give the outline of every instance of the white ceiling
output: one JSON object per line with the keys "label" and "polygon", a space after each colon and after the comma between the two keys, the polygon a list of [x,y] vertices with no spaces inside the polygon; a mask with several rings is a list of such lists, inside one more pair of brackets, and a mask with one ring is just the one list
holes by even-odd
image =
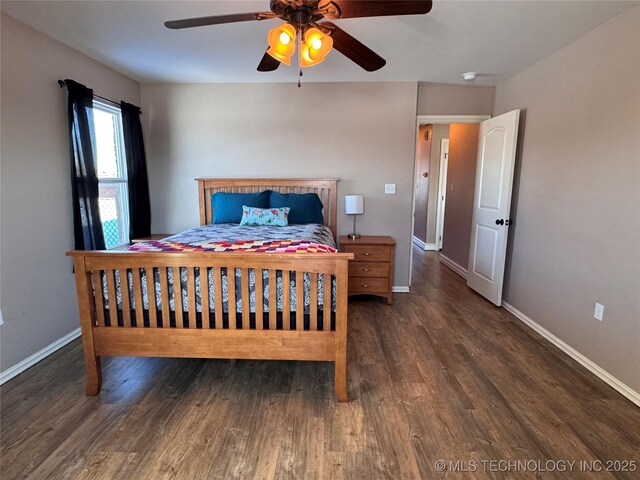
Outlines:
{"label": "white ceiling", "polygon": [[[475,84],[494,85],[639,3],[626,1],[457,1],[435,0],[432,12],[422,16],[364,18],[335,21],[346,31],[360,40],[387,60],[387,65],[377,72],[367,73],[334,50],[321,65],[305,69],[304,81],[413,81],[462,83],[461,74],[468,71],[481,72]],[[281,66],[276,72],[260,73],[255,70],[265,50],[267,33],[279,20],[202,27],[185,30],[169,30],[162,25],[165,20],[225,14],[268,10],[268,0],[236,0],[232,1],[2,1],[0,10],[36,29],[141,82],[203,83],[252,82],[288,82],[297,80],[297,68]]]}

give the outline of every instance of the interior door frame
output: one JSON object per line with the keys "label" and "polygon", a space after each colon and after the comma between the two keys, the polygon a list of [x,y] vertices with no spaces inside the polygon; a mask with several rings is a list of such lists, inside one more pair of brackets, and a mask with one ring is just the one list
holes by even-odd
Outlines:
{"label": "interior door frame", "polygon": [[[417,154],[417,150],[419,131],[421,125],[432,124],[475,124],[491,118],[491,115],[416,115],[416,125],[414,139],[414,160],[412,177],[412,195],[411,204],[412,208],[411,223],[411,229],[408,246],[410,252],[412,252],[413,245],[414,229],[415,205],[415,197],[416,193],[415,188],[416,180]],[[410,255],[409,276],[409,287],[411,287],[412,281],[412,274],[413,254]]]}
{"label": "interior door frame", "polygon": [[[447,172],[448,164],[449,139],[442,139],[441,141],[439,165],[439,173],[437,197],[436,216],[436,237],[435,235],[436,252],[442,249],[444,222],[444,215],[446,199]],[[445,144],[446,146],[446,153],[445,150]]]}

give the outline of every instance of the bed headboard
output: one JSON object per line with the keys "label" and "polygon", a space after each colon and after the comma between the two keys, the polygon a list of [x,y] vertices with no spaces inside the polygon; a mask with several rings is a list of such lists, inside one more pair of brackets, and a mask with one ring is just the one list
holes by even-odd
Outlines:
{"label": "bed headboard", "polygon": [[272,190],[282,193],[317,193],[324,206],[323,212],[324,224],[330,227],[335,237],[337,225],[337,183],[340,179],[301,179],[287,178],[283,179],[277,178],[197,178],[199,195],[200,225],[205,225],[211,223],[213,218],[211,195],[217,192],[242,193],[254,193],[266,190]]}

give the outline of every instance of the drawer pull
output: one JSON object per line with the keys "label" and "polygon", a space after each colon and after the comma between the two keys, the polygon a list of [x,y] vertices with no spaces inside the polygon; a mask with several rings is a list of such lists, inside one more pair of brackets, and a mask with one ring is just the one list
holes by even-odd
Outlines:
{"label": "drawer pull", "polygon": [[370,286],[367,284],[363,284],[362,287],[367,288]]}
{"label": "drawer pull", "polygon": [[367,272],[370,270],[367,268],[363,268],[362,270],[363,272]]}
{"label": "drawer pull", "polygon": [[369,252],[365,252],[364,254],[365,256],[369,256],[370,255]]}

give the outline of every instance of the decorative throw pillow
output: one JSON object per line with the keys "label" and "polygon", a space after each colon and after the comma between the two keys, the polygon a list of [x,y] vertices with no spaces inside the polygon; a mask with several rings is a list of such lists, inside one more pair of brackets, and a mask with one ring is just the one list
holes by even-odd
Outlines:
{"label": "decorative throw pillow", "polygon": [[323,205],[317,193],[295,194],[296,193],[283,194],[274,191],[270,191],[269,206],[275,208],[287,206],[290,207],[289,224],[308,224],[310,223],[323,224],[323,214],[322,216]]}
{"label": "decorative throw pillow", "polygon": [[286,207],[265,209],[255,207],[243,206],[243,212],[240,224],[242,226],[288,226],[288,219],[290,208]]}
{"label": "decorative throw pillow", "polygon": [[269,208],[269,189],[259,193],[236,193],[218,192],[212,195],[213,219],[213,224],[228,223],[233,223],[238,224],[242,220],[243,214],[243,205],[252,205],[259,208]]}

